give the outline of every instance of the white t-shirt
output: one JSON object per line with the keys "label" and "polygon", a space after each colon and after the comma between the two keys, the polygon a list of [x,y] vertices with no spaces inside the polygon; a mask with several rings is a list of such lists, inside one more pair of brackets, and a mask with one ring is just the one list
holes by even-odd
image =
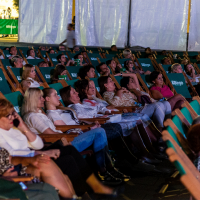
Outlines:
{"label": "white t-shirt", "polygon": [[69,48],[73,48],[74,46],[73,39],[75,39],[75,33],[72,29],[72,31],[68,31],[66,39],[67,39],[67,47]]}
{"label": "white t-shirt", "polygon": [[28,76],[27,80],[30,80],[31,86],[30,84],[30,88],[36,88],[40,87],[40,84],[36,81],[33,79],[29,77]]}
{"label": "white t-shirt", "polygon": [[0,55],[0,59],[4,59],[3,55]]}
{"label": "white t-shirt", "polygon": [[29,56],[25,59],[39,59],[41,58]]}
{"label": "white t-shirt", "polygon": [[23,134],[18,129],[14,128],[12,128],[9,130],[8,131],[0,128],[0,146],[1,148],[5,148],[10,154],[12,156],[18,156],[29,157],[33,157],[34,155],[35,150],[30,150],[29,148],[37,150],[40,149],[42,149],[44,145],[42,139],[38,136],[36,134],[36,140],[32,142],[28,142],[27,137]]}
{"label": "white t-shirt", "polygon": [[54,125],[50,119],[44,114],[40,112],[33,112],[26,114],[23,118],[25,123],[27,124],[31,131],[35,133],[35,134],[39,134],[43,133],[46,129],[50,128],[55,132],[62,133],[62,131],[58,130],[57,131]]}
{"label": "white t-shirt", "polygon": [[66,125],[78,125],[80,124],[76,123],[76,121],[72,119],[71,115],[68,113],[63,113],[63,110],[58,109],[56,110],[47,110],[47,116],[53,123],[58,120],[62,120]]}

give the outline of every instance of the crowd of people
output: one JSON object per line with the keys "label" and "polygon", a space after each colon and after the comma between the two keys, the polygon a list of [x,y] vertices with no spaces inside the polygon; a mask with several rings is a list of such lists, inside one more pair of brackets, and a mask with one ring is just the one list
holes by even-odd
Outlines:
{"label": "crowd of people", "polygon": [[[131,179],[130,174],[125,174],[116,168],[114,159],[122,163],[129,163],[132,169],[143,171],[154,171],[164,173],[170,173],[174,169],[158,165],[167,158],[165,153],[166,145],[162,140],[161,133],[164,129],[164,121],[171,118],[172,111],[180,107],[186,100],[182,95],[178,94],[166,85],[161,71],[145,71],[139,67],[136,56],[128,49],[123,50],[124,67],[114,59],[109,60],[94,67],[89,61],[86,50],[82,51],[77,47],[71,49],[74,53],[74,59],[69,59],[63,54],[57,54],[57,64],[51,79],[52,83],[57,83],[62,75],[69,79],[66,66],[77,66],[75,60],[79,60],[78,64],[80,68],[77,80],[73,86],[64,87],[59,91],[60,95],[52,88],[38,89],[44,84],[38,77],[34,65],[26,64],[26,60],[18,54],[16,47],[12,46],[8,50],[10,54],[8,58],[13,68],[23,68],[21,87],[24,93],[23,102],[20,112],[21,116],[16,112],[12,104],[4,98],[0,99],[0,176],[9,177],[28,174],[34,176],[32,183],[41,182],[49,187],[55,188],[47,192],[57,200],[59,195],[64,198],[79,199],[79,197],[87,193],[101,197],[105,196],[114,197],[118,195],[120,191],[109,187],[118,185]],[[184,70],[187,77],[186,84],[189,79],[199,95],[200,90],[198,82],[199,74],[196,73],[192,64],[181,58],[181,62],[173,64],[166,51],[162,51],[162,55],[167,56],[162,59],[162,65],[171,65],[171,73],[184,73],[181,63],[185,63]],[[70,142],[63,138],[49,145],[44,144],[39,135],[46,134],[69,134],[70,130],[65,133],[56,128],[60,126],[75,125],[79,126],[85,124],[85,130],[78,129],[72,130],[78,135]],[[136,74],[143,75],[149,75],[151,85],[148,93],[143,90]],[[89,149],[93,151],[92,165],[87,163],[80,153]],[[41,59],[40,54],[33,49],[28,49],[26,59]],[[52,66],[50,61],[48,56],[38,64],[39,68]],[[96,77],[96,70],[99,74],[98,83],[101,97],[97,96],[96,84],[91,79]],[[146,48],[144,57],[153,59],[154,54],[150,48]],[[56,49],[47,49],[41,45],[39,51],[45,51],[49,54],[56,54]],[[118,88],[112,77],[118,76],[122,77],[120,81],[121,88]],[[58,51],[67,51],[64,42],[58,46]],[[118,52],[116,45],[111,45],[111,52]],[[115,158],[110,155],[109,148],[115,152]],[[199,153],[200,149],[193,145],[194,151]],[[60,107],[60,97],[65,104]],[[73,32],[68,37],[74,39]],[[194,142],[190,133],[190,143]],[[16,165],[20,166],[18,170],[14,170]],[[75,47],[73,42],[70,47]],[[188,87],[190,93],[192,88]]]}

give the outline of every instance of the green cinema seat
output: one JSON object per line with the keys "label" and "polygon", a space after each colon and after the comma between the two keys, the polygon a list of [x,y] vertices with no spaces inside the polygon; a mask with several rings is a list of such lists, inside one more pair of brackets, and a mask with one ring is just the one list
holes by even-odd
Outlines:
{"label": "green cinema seat", "polygon": [[4,95],[8,101],[10,101],[14,107],[15,111],[20,115],[21,115],[21,108],[23,101],[23,95],[18,91],[15,92],[7,94]]}
{"label": "green cinema seat", "polygon": [[3,73],[2,69],[0,69],[0,92],[2,92],[2,94],[5,94],[3,95],[11,93],[11,90]]}
{"label": "green cinema seat", "polygon": [[53,75],[55,67],[40,67],[40,69],[39,67],[40,71],[48,84],[52,83],[51,82],[51,79]]}

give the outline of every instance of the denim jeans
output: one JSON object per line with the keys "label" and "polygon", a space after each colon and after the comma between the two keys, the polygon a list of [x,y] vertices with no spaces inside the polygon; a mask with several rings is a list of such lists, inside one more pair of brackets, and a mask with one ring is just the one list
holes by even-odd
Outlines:
{"label": "denim jeans", "polygon": [[157,102],[150,104],[146,105],[140,113],[142,113],[148,115],[153,121],[157,127],[163,127],[163,123],[165,116],[165,110],[163,110],[163,103],[159,102]]}
{"label": "denim jeans", "polygon": [[98,128],[85,132],[82,134],[74,138],[74,140],[70,143],[80,152],[92,145],[95,156],[96,162],[100,170],[106,169],[106,166],[108,166],[112,165],[110,155],[109,157],[109,152],[108,147],[107,138],[105,130],[102,128]]}
{"label": "denim jeans", "polygon": [[81,152],[90,146],[93,145],[93,151],[96,152],[100,151],[100,150],[104,149],[104,147],[108,145],[107,141],[107,137],[104,129],[102,128],[98,128],[85,132],[82,134],[74,138],[74,140],[70,143],[80,152]]}

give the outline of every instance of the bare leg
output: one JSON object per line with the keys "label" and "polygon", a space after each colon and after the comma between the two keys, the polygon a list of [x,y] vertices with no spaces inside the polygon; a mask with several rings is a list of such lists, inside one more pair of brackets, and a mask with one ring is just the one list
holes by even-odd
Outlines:
{"label": "bare leg", "polygon": [[75,194],[71,183],[67,176],[67,179],[66,177],[52,160],[50,160],[48,164],[42,163],[39,164],[39,169],[29,165],[26,171],[26,172],[36,176],[39,176],[44,182],[48,183],[58,189],[61,196],[65,198],[73,198],[71,197]]}
{"label": "bare leg", "polygon": [[93,189],[94,193],[105,194],[111,194],[113,193],[113,189],[109,188],[110,187],[105,186],[96,178],[94,174],[91,174],[86,181],[87,184]]}

